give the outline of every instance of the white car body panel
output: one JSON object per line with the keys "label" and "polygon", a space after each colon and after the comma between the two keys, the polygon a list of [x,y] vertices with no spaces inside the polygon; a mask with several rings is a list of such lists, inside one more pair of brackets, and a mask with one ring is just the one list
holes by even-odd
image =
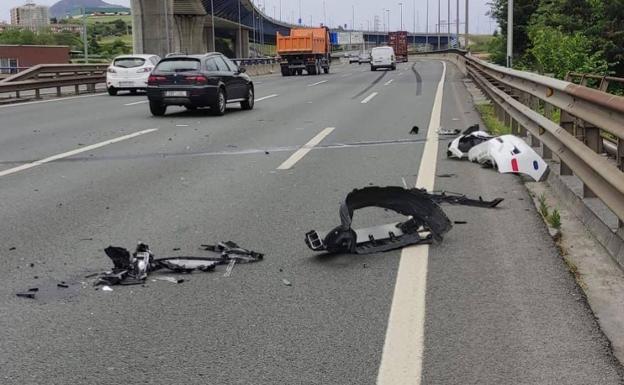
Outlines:
{"label": "white car body panel", "polygon": [[491,163],[501,173],[510,173],[525,174],[531,177],[536,181],[542,181],[547,177],[549,169],[547,163],[529,146],[521,139],[512,135],[504,135],[490,140],[473,147],[468,154],[469,161],[477,162],[481,164]]}
{"label": "white car body panel", "polygon": [[[462,159],[468,157],[468,153],[465,153],[460,150],[459,147],[460,140],[463,138],[472,136],[476,137],[485,138],[493,138],[490,134],[484,131],[476,131],[466,135],[461,135],[453,140],[448,148],[449,153],[449,157],[458,159]],[[485,143],[480,143],[483,144]]]}

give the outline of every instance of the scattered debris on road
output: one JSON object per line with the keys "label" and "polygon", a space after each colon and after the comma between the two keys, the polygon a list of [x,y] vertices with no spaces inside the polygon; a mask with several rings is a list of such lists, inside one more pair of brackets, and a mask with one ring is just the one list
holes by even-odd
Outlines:
{"label": "scattered debris on road", "polygon": [[440,127],[438,130],[438,134],[441,135],[447,136],[448,135],[452,136],[460,134],[462,132],[458,129],[456,129],[444,128]]}
{"label": "scattered debris on road", "polygon": [[505,135],[494,137],[488,133],[480,130],[478,124],[468,128],[459,136],[449,143],[447,150],[448,158],[464,159],[497,169],[501,173],[508,173],[525,174],[531,177],[536,181],[542,181],[548,176],[549,170],[547,163],[522,139],[513,135]]}
{"label": "scattered debris on road", "polygon": [[470,149],[468,156],[470,161],[497,168],[500,173],[516,173],[525,174],[531,177],[536,181],[542,181],[548,176],[549,168],[545,161],[523,140],[513,135],[504,135],[489,140]]}
{"label": "scattered debris on road", "polygon": [[[485,208],[493,208],[502,202],[503,198],[498,198],[492,201],[485,201],[481,197],[477,200],[468,198],[464,195],[444,192],[438,193],[430,193],[423,189],[407,189],[395,186],[383,187],[374,187],[356,189],[349,193],[340,206],[340,214],[341,224],[327,233],[319,233],[313,230],[305,234],[305,241],[308,247],[315,251],[326,251],[330,253],[344,253],[367,254],[392,250],[415,244],[429,244],[434,241],[441,241],[444,234],[452,228],[451,222],[438,204],[445,203]],[[362,229],[352,229],[352,219],[355,211],[366,207],[377,207],[394,211],[407,217],[406,221]]]}
{"label": "scattered debris on road", "polygon": [[16,293],[17,298],[18,297],[31,299],[35,299],[35,293],[33,292],[29,292],[25,293]]}
{"label": "scattered debris on road", "polygon": [[[202,245],[203,250],[210,251],[212,255],[204,257],[170,257],[155,259],[148,245],[140,242],[132,255],[126,248],[110,246],[104,250],[107,255],[113,262],[114,266],[111,271],[100,274],[94,285],[134,285],[144,283],[149,273],[163,269],[167,269],[175,273],[190,273],[194,271],[208,272],[214,271],[217,265],[232,265],[229,269],[230,273],[235,263],[250,263],[262,260],[264,255],[260,253],[242,248],[233,242],[223,242],[216,245]],[[176,284],[184,281],[177,280]]]}
{"label": "scattered debris on road", "polygon": [[286,286],[292,286],[292,284],[289,280],[285,279],[282,279],[282,283]]}
{"label": "scattered debris on road", "polygon": [[412,135],[415,135],[419,133],[419,127],[417,126],[413,126],[410,132],[408,132]]}

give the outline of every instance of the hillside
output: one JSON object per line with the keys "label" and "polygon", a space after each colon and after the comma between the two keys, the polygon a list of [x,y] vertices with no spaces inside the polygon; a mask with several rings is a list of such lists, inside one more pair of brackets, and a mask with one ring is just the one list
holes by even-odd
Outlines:
{"label": "hillside", "polygon": [[102,0],[61,0],[50,7],[50,13],[51,17],[63,17],[68,14],[72,14],[70,13],[77,8],[85,7],[88,8],[102,8],[113,7],[128,8],[126,7],[108,3]]}

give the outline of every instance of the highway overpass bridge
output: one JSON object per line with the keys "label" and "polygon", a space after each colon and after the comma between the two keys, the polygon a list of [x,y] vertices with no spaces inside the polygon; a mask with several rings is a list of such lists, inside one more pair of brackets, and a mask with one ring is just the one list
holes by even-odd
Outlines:
{"label": "highway overpass bridge", "polygon": [[[235,55],[241,57],[250,57],[250,42],[275,43],[276,31],[287,35],[292,25],[272,18],[253,5],[250,0],[132,0],[131,4],[134,18],[133,41],[135,53],[154,53],[163,56],[170,52],[180,52],[199,53],[215,50],[213,37],[226,38],[233,42]],[[448,36],[433,34],[409,34],[409,44],[431,44],[434,49],[448,47]],[[388,40],[385,32],[364,32],[364,40],[369,44],[384,44]]]}

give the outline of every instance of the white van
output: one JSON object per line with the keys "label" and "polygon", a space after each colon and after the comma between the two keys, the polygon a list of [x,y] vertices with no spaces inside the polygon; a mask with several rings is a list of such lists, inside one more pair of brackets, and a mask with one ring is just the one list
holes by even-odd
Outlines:
{"label": "white van", "polygon": [[389,68],[392,70],[396,70],[396,59],[394,51],[392,47],[388,46],[374,47],[371,52],[371,71],[374,71],[378,68]]}

